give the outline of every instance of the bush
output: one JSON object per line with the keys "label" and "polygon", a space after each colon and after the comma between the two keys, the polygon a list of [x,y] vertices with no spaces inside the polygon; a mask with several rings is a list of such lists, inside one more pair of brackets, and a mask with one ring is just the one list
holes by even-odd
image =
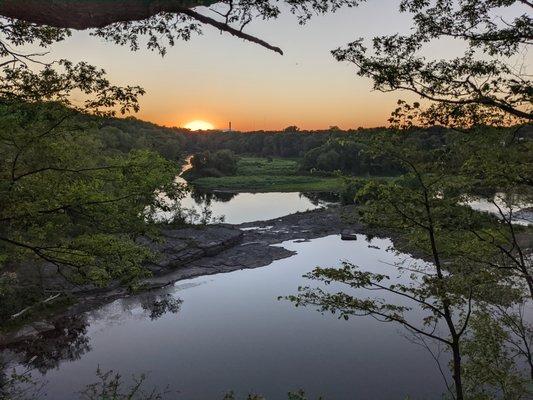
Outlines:
{"label": "bush", "polygon": [[209,151],[205,151],[201,153],[194,154],[191,158],[190,162],[193,167],[183,175],[185,179],[192,180],[204,177],[219,177],[233,175],[237,172],[237,163],[238,159],[232,151],[228,150],[219,150],[212,153]]}
{"label": "bush", "polygon": [[357,193],[367,184],[367,180],[356,178],[344,178],[343,188],[340,194],[340,199],[342,204],[347,205],[356,204],[356,199]]}

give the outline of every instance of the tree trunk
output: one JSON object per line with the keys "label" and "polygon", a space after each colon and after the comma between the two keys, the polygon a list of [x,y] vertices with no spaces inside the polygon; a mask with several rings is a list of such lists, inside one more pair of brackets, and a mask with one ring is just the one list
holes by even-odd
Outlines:
{"label": "tree trunk", "polygon": [[458,338],[454,337],[452,342],[453,364],[453,378],[455,387],[456,395],[456,400],[464,400],[463,390],[462,383],[461,366],[461,362],[460,347]]}
{"label": "tree trunk", "polygon": [[0,0],[0,16],[14,18],[33,23],[61,28],[83,29],[103,27],[116,22],[140,20],[146,19],[161,12],[179,12],[179,9],[201,6],[208,6],[217,2],[217,0],[55,0],[51,1],[35,0]]}

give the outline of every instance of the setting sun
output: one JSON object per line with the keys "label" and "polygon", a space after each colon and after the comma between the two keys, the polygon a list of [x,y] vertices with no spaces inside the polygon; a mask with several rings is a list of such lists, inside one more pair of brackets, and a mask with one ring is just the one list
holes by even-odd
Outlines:
{"label": "setting sun", "polygon": [[214,129],[214,125],[210,123],[202,120],[195,120],[186,124],[185,127],[193,131],[200,130],[209,130]]}

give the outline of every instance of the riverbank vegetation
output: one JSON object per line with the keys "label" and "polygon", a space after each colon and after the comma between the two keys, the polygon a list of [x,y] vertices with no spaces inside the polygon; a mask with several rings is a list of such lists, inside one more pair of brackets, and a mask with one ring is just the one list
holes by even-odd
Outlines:
{"label": "riverbank vegetation", "polygon": [[220,177],[228,175],[235,175],[237,172],[238,157],[230,150],[225,149],[212,152],[208,150],[193,155],[189,158],[190,168],[181,175],[190,182],[203,177]]}
{"label": "riverbank vegetation", "polygon": [[106,147],[99,127],[74,110],[55,103],[32,104],[16,102],[0,105],[0,175],[1,179],[0,192],[0,242],[1,260],[6,272],[2,274],[0,321],[2,325],[23,309],[55,293],[60,293],[63,285],[91,285],[103,287],[116,280],[133,287],[138,279],[147,274],[142,264],[152,256],[148,250],[136,243],[137,236],[155,233],[155,224],[151,217],[153,210],[170,208],[156,193],[163,190],[169,198],[179,199],[183,190],[173,182],[180,165],[150,150],[138,148],[125,152]]}
{"label": "riverbank vegetation", "polygon": [[218,178],[202,178],[197,180],[192,183],[200,189],[209,190],[244,192],[337,192],[342,189],[342,179],[338,178],[327,178],[308,176],[277,176],[259,175],[245,176],[234,176]]}
{"label": "riverbank vegetation", "polygon": [[193,180],[192,185],[203,190],[223,190],[232,191],[285,192],[299,191],[304,192],[337,192],[342,186],[342,179],[337,177],[302,175],[298,159],[265,158],[253,157],[240,157],[236,163],[234,173],[229,176],[215,177],[204,177]]}

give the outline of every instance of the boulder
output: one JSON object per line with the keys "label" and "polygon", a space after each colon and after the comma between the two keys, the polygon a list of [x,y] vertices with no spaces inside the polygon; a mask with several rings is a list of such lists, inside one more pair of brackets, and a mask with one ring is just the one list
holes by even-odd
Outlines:
{"label": "boulder", "polygon": [[347,229],[343,229],[341,233],[341,240],[348,241],[352,241],[357,240],[357,233]]}

